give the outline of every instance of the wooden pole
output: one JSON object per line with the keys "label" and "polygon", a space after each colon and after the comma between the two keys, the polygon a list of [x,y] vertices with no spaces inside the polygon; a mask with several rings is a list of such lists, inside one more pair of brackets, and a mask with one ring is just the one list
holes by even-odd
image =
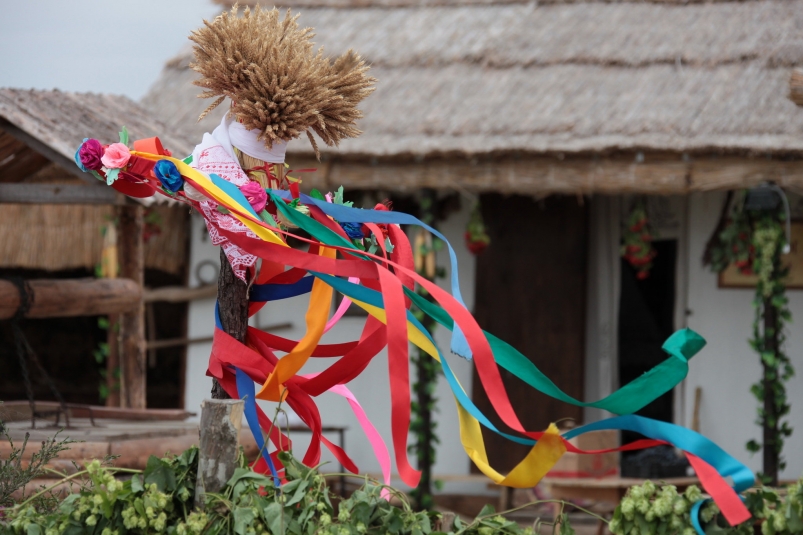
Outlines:
{"label": "wooden pole", "polygon": [[[248,285],[243,281],[236,277],[225,253],[221,247],[220,254],[220,273],[218,281],[218,298],[220,318],[223,331],[244,344],[248,325]],[[213,399],[228,399],[229,397],[217,380],[213,378],[213,385],[211,393]]]}
{"label": "wooden pole", "polygon": [[[136,308],[141,298],[141,288],[134,280],[122,279],[70,279],[63,280],[38,279],[26,281],[29,291],[29,308],[24,318],[43,318],[89,316],[104,315],[130,311]],[[11,282],[0,279],[0,320],[13,317],[20,305],[19,289]]]}
{"label": "wooden pole", "polygon": [[[146,409],[146,378],[147,374],[146,361],[144,323],[144,305],[140,296],[138,304],[132,311],[122,314],[120,318],[120,354],[122,378],[121,385],[121,406],[127,408]],[[118,250],[120,257],[120,276],[133,280],[142,288],[144,281],[144,247],[142,235],[144,222],[143,207],[139,205],[128,205],[119,208]]]}
{"label": "wooden pole", "polygon": [[203,504],[205,493],[219,493],[233,474],[236,467],[239,453],[239,436],[244,408],[244,402],[240,400],[207,400],[202,401],[201,408],[199,455],[195,497],[195,503],[196,507]]}
{"label": "wooden pole", "polygon": [[105,402],[106,407],[121,407],[121,402],[120,390],[121,386],[120,376],[121,374],[120,365],[120,314],[109,314],[108,319],[107,342],[109,349],[106,364],[106,378],[107,396]]}

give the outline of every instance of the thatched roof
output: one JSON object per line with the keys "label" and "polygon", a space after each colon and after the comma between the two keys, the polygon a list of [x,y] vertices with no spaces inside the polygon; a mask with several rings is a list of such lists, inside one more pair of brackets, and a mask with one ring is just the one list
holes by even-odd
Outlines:
{"label": "thatched roof", "polygon": [[[803,115],[788,98],[791,67],[803,65],[803,0],[751,1],[676,5],[672,2],[615,2],[467,4],[462,0],[432,7],[421,1],[408,1],[407,7],[381,8],[399,3],[372,0],[369,7],[302,7],[300,23],[316,28],[316,42],[334,55],[353,47],[372,64],[372,74],[378,79],[377,90],[364,104],[363,137],[343,142],[337,153],[342,156],[386,158],[497,154],[538,155],[627,151],[798,153],[803,150]],[[176,131],[197,139],[214,127],[223,111],[196,124],[196,118],[207,103],[194,97],[201,91],[191,83],[195,76],[188,66],[191,56],[189,47],[169,64],[142,102]],[[302,5],[366,6],[362,0],[296,0]],[[309,153],[308,143],[298,140],[289,152]]]}
{"label": "thatched roof", "polygon": [[[155,119],[155,115],[127,97],[115,95],[1,88],[0,93],[0,182],[21,182],[53,163],[60,165],[66,173],[83,175],[73,161],[75,151],[85,137],[93,137],[105,142],[116,142],[121,126],[127,126],[132,140],[159,135],[166,147],[179,153],[185,153],[193,148],[181,135],[172,135],[164,125]],[[24,136],[36,147],[19,139]]]}
{"label": "thatched roof", "polygon": [[[79,170],[73,160],[75,150],[85,137],[94,137],[105,142],[116,142],[121,126],[127,126],[132,140],[158,135],[166,147],[180,154],[186,154],[193,146],[183,138],[174,135],[147,110],[132,100],[122,96],[14,89],[0,89],[0,184],[14,183],[27,184],[85,184],[82,188],[100,188],[105,193],[112,190]],[[114,218],[113,206],[104,205],[1,204],[0,213],[0,268],[24,268],[54,270],[78,268],[92,268],[99,263],[102,244],[101,229]],[[187,222],[186,210],[178,207],[159,206],[152,209],[161,221],[161,233],[145,244],[146,266],[175,274],[182,274],[186,264]]]}

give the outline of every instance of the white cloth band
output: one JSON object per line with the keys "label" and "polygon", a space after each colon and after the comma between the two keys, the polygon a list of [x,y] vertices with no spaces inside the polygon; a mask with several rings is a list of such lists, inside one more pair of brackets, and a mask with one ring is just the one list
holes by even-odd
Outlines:
{"label": "white cloth band", "polygon": [[223,145],[224,149],[234,158],[236,157],[231,147],[235,147],[244,153],[254,158],[270,163],[284,163],[287,144],[280,140],[274,141],[271,149],[267,148],[263,141],[257,140],[258,132],[254,130],[248,130],[243,125],[226,114],[218,127],[212,132],[212,136]]}

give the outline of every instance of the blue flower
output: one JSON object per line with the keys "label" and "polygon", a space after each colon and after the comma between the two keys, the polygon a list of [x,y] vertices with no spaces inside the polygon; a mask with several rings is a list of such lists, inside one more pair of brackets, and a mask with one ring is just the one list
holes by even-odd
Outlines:
{"label": "blue flower", "polygon": [[83,164],[81,161],[80,155],[80,151],[83,146],[84,142],[88,141],[89,138],[84,138],[83,141],[79,146],[76,151],[74,156],[74,160],[78,167],[84,172],[88,172],[88,170]]}
{"label": "blue flower", "polygon": [[163,159],[156,162],[153,171],[155,175],[160,181],[165,189],[173,193],[176,192],[182,188],[184,180],[174,163],[168,160]]}
{"label": "blue flower", "polygon": [[347,223],[340,223],[340,225],[348,236],[349,238],[354,239],[361,239],[365,237],[363,232],[361,223],[345,222]]}

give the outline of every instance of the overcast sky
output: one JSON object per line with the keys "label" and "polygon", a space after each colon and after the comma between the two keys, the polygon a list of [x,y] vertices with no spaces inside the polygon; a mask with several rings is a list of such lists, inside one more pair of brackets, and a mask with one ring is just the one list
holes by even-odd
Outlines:
{"label": "overcast sky", "polygon": [[189,32],[201,25],[204,18],[213,18],[220,9],[209,0],[0,0],[0,87],[38,88],[123,94],[135,99],[141,98],[158,76],[164,63],[175,55],[188,41]]}

